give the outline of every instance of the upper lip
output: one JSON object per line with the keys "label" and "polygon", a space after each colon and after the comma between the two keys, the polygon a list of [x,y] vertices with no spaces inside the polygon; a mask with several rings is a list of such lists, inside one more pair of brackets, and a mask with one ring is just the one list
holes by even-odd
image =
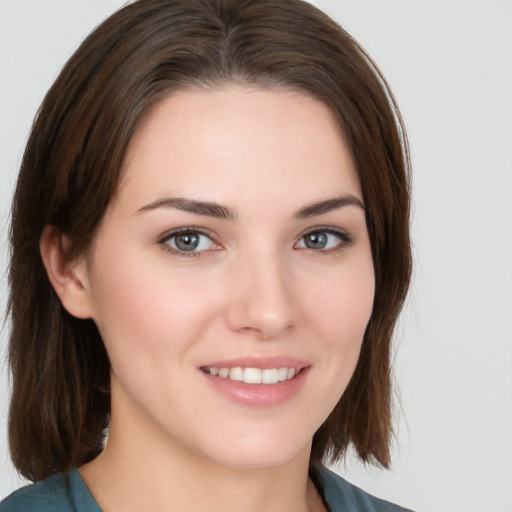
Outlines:
{"label": "upper lip", "polygon": [[287,367],[288,368],[295,368],[297,371],[311,365],[306,361],[294,357],[284,356],[265,356],[261,357],[255,356],[246,356],[248,357],[233,358],[222,360],[216,360],[200,366],[203,368],[207,367],[210,368],[214,367],[223,368],[232,368],[236,367],[266,369]]}

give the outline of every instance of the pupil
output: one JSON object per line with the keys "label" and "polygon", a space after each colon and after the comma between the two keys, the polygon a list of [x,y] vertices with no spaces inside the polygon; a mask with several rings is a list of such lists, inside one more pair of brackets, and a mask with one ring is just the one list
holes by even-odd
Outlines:
{"label": "pupil", "polygon": [[327,243],[327,236],[323,233],[311,233],[306,236],[305,245],[309,248],[316,249],[320,249],[325,247]]}
{"label": "pupil", "polygon": [[195,234],[182,234],[177,236],[175,242],[178,249],[185,251],[191,251],[197,248],[199,241],[199,236]]}

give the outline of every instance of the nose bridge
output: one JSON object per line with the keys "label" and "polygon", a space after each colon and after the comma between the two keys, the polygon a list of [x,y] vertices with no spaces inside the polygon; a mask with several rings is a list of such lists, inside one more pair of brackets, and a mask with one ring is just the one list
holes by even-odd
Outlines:
{"label": "nose bridge", "polygon": [[255,334],[264,339],[268,339],[279,335],[294,325],[295,310],[291,276],[283,257],[277,250],[268,248],[252,251],[238,262],[239,267],[234,285],[237,291],[232,297],[229,314],[230,325],[233,329]]}

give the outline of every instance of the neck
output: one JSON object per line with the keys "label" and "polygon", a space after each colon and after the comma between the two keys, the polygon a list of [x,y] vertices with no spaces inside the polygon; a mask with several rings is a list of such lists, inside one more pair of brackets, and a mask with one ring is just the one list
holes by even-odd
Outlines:
{"label": "neck", "polygon": [[325,510],[314,485],[308,477],[310,445],[306,446],[292,459],[278,466],[253,468],[236,468],[220,465],[168,440],[159,439],[159,435],[143,436],[134,431],[133,424],[118,425],[113,415],[108,442],[103,452],[93,461],[80,468],[81,475],[101,508],[105,512],[151,510],[155,512],[165,512],[179,510],[190,512],[209,510],[213,512],[231,510],[281,512],[285,511],[304,512]]}

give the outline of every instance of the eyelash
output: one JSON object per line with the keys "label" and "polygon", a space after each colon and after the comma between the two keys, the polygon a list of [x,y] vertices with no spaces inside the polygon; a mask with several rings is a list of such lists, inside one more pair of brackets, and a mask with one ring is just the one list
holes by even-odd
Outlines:
{"label": "eyelash", "polygon": [[[196,227],[183,227],[164,233],[157,241],[166,251],[181,257],[202,257],[207,250],[197,251],[188,251],[173,249],[169,244],[170,240],[180,235],[202,235],[210,239],[213,244],[219,245],[207,230]],[[338,228],[334,228],[330,226],[316,226],[300,236],[299,241],[303,241],[306,237],[316,233],[320,234],[335,235],[340,241],[335,247],[324,249],[314,249],[306,247],[300,247],[299,250],[308,250],[312,253],[326,255],[338,252],[344,249],[348,246],[352,244],[354,240],[350,234],[344,230]]]}
{"label": "eyelash", "polygon": [[205,251],[183,251],[175,249],[169,246],[169,241],[174,238],[180,235],[202,235],[210,239],[214,245],[218,245],[209,232],[201,228],[195,227],[184,227],[182,228],[178,228],[164,234],[159,238],[158,243],[168,252],[183,257],[197,257],[202,256]]}
{"label": "eyelash", "polygon": [[339,239],[339,243],[335,247],[324,249],[314,249],[306,247],[300,249],[309,249],[314,255],[329,255],[344,250],[346,247],[351,245],[354,241],[353,237],[346,231],[341,229],[330,226],[316,226],[302,235],[299,240],[304,240],[305,237],[318,233],[321,234],[333,235]]}

